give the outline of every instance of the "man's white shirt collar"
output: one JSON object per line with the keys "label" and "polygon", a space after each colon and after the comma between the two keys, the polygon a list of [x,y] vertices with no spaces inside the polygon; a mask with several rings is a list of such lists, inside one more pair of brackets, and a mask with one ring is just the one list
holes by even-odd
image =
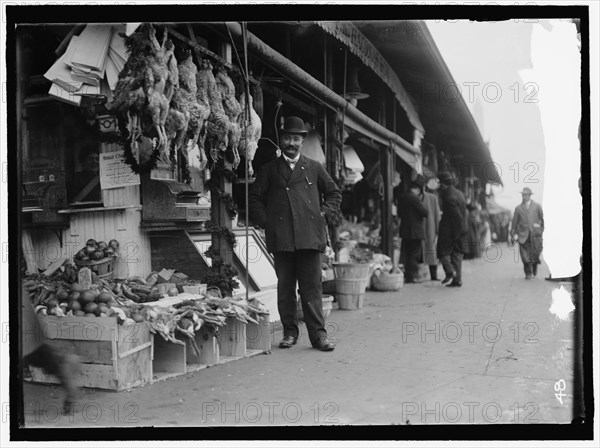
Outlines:
{"label": "man's white shirt collar", "polygon": [[300,156],[300,153],[298,153],[298,155],[293,159],[292,159],[288,157],[284,154],[282,154],[284,158],[284,159],[291,167],[293,169],[298,161]]}

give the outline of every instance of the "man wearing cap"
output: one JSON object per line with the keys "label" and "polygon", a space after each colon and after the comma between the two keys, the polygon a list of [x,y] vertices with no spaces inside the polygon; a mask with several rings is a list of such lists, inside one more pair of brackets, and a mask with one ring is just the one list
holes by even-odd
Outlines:
{"label": "man wearing cap", "polygon": [[422,245],[425,238],[425,233],[424,220],[427,216],[428,212],[422,202],[423,185],[420,179],[411,180],[409,191],[399,196],[398,201],[398,208],[400,219],[401,255],[404,259],[405,263],[404,283],[421,283],[418,277],[419,267],[419,260],[421,256]]}
{"label": "man wearing cap", "polygon": [[292,116],[285,119],[280,138],[282,155],[276,159],[266,163],[258,170],[249,198],[251,217],[253,224],[264,227],[267,248],[274,256],[275,269],[278,279],[278,309],[285,334],[279,348],[292,348],[299,336],[297,310],[296,281],[299,288],[302,308],[310,342],[313,347],[322,351],[332,351],[335,347],[327,338],[322,311],[321,255],[327,246],[326,219],[337,214],[341,201],[341,192],[322,165],[300,154],[300,149],[307,133],[302,119]]}
{"label": "man wearing cap", "polygon": [[439,231],[437,247],[437,251],[446,276],[441,282],[449,287],[462,287],[462,261],[464,253],[464,240],[467,230],[466,202],[463,193],[454,187],[455,182],[455,178],[453,174],[449,172],[441,172],[438,177],[440,184],[440,199],[442,212],[442,216],[439,225]]}
{"label": "man wearing cap", "polygon": [[543,241],[542,237],[544,229],[543,211],[541,205],[531,200],[532,190],[526,187],[521,191],[522,197],[522,203],[515,208],[511,228],[511,241],[518,237],[520,255],[524,266],[525,275],[528,280],[537,276],[537,268],[540,263],[540,255],[542,251]]}

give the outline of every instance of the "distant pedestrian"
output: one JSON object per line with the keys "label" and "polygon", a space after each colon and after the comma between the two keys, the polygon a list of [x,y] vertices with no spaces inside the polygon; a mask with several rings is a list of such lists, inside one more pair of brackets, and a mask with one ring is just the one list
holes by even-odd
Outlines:
{"label": "distant pedestrian", "polygon": [[421,283],[418,277],[419,267],[419,263],[422,253],[422,247],[425,236],[424,218],[428,217],[428,212],[422,202],[423,185],[419,178],[411,182],[409,192],[400,195],[398,199],[398,208],[400,219],[401,254],[404,255],[405,264],[404,283]]}
{"label": "distant pedestrian", "polygon": [[322,311],[322,253],[326,248],[326,217],[333,218],[338,212],[341,200],[341,192],[322,165],[299,153],[306,133],[303,120],[297,117],[287,117],[281,130],[281,156],[264,164],[259,169],[249,197],[250,210],[253,223],[265,228],[267,250],[273,253],[277,279],[278,310],[283,327],[283,338],[279,345],[280,348],[291,348],[296,344],[299,334],[297,307],[296,282],[298,282],[304,319],[312,347],[322,351],[332,351],[335,347],[327,338]]}
{"label": "distant pedestrian", "polygon": [[439,232],[437,248],[438,254],[446,276],[441,283],[451,287],[458,287],[462,286],[462,263],[464,252],[464,244],[467,228],[466,202],[463,193],[454,187],[455,182],[455,178],[453,174],[448,172],[442,172],[438,177],[440,184],[440,198],[442,213],[442,217],[439,226]]}
{"label": "distant pedestrian", "polygon": [[537,277],[537,268],[540,263],[540,257],[543,246],[543,240],[544,222],[542,206],[531,199],[532,190],[526,187],[521,191],[522,197],[522,203],[516,207],[514,212],[511,229],[511,241],[515,240],[516,235],[519,243],[520,255],[524,266],[525,276],[526,280]]}
{"label": "distant pedestrian", "polygon": [[428,213],[425,223],[425,237],[423,247],[423,261],[428,265],[430,273],[430,278],[433,282],[439,280],[437,276],[438,263],[438,259],[436,247],[439,229],[439,224],[441,217],[438,198],[435,194],[425,191],[423,191],[423,196],[422,201]]}

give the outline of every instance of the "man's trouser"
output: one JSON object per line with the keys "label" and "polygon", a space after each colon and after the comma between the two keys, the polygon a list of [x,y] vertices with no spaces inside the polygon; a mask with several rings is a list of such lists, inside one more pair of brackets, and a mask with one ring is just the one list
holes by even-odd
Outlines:
{"label": "man's trouser", "polygon": [[451,254],[440,255],[440,260],[443,267],[444,271],[447,276],[452,275],[454,272],[455,276],[454,281],[458,282],[462,282],[462,265],[463,253],[453,250]]}
{"label": "man's trouser", "polygon": [[300,250],[293,252],[274,252],[275,269],[278,279],[277,291],[278,295],[278,309],[283,327],[284,336],[299,337],[299,330],[297,312],[296,282],[298,283],[303,313],[310,341],[313,346],[318,339],[327,335],[324,325],[324,320],[322,312],[322,266],[321,253],[316,250]]}

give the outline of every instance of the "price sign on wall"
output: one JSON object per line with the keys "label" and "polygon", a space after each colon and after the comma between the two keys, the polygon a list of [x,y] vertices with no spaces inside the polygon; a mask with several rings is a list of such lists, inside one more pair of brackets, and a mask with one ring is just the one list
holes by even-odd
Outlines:
{"label": "price sign on wall", "polygon": [[[132,171],[130,167],[124,160],[123,151],[116,151],[99,154],[100,158],[100,177],[101,189],[110,189],[114,188],[138,185],[140,184],[140,177]],[[133,155],[137,157],[136,151]]]}

